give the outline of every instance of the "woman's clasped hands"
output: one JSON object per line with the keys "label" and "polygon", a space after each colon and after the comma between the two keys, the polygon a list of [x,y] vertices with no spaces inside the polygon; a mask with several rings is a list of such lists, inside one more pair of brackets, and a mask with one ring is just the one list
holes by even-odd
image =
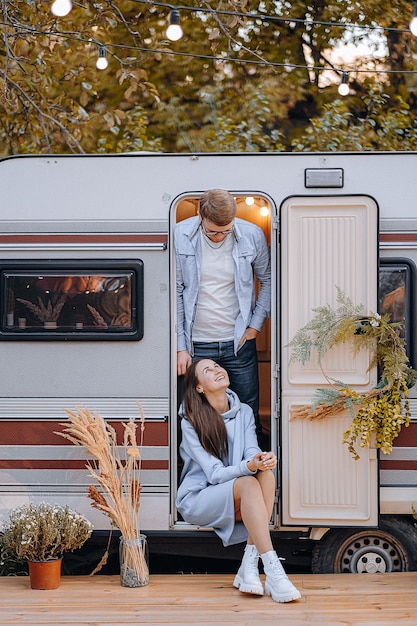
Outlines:
{"label": "woman's clasped hands", "polygon": [[255,454],[251,461],[248,462],[249,466],[252,471],[256,470],[261,471],[272,470],[276,468],[277,462],[277,458],[275,454],[271,451],[268,452],[265,451]]}

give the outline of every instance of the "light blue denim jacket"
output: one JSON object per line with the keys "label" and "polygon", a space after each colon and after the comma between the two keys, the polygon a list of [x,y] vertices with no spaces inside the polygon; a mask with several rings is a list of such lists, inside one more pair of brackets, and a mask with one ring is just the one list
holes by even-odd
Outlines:
{"label": "light blue denim jacket", "polygon": [[[271,300],[271,277],[269,249],[263,231],[257,226],[245,220],[234,218],[234,244],[232,253],[234,264],[235,285],[240,311],[235,323],[234,336],[234,349],[236,354],[238,350],[238,344],[247,327],[252,327],[261,332],[264,321],[270,316]],[[177,351],[186,350],[193,355],[192,340],[192,331],[196,310],[200,283],[201,263],[200,218],[196,216],[179,222],[175,228],[174,237],[176,256],[177,330]],[[260,287],[257,299],[255,299],[254,275],[259,279]]]}

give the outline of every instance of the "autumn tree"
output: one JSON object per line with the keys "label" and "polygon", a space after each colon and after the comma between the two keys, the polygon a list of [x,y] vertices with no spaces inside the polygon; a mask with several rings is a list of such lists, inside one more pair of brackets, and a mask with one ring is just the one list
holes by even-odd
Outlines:
{"label": "autumn tree", "polygon": [[[390,114],[390,126],[397,123],[399,130],[413,129],[415,86],[412,57],[417,44],[408,29],[413,3],[401,0],[360,2],[352,0],[300,2],[234,0],[191,2],[180,9],[184,38],[170,43],[165,34],[170,5],[160,2],[129,0],[92,2],[88,0],[73,3],[73,9],[66,17],[56,18],[50,13],[51,1],[0,1],[0,13],[3,37],[0,46],[0,154],[22,153],[117,152],[139,150],[188,151],[243,151],[301,149],[316,145],[311,136],[321,122],[328,125],[338,97],[337,86],[343,70],[348,71],[351,94],[340,105],[340,115],[333,117],[334,129],[346,127],[346,120],[362,120],[369,114],[365,99],[370,94],[385,93],[378,115],[381,130],[383,116]],[[366,42],[366,54],[348,61],[337,54],[344,43],[357,47]],[[100,46],[107,53],[109,68],[99,72],[95,65]],[[374,149],[385,149],[390,136],[376,133],[370,142]],[[401,98],[400,115],[393,115]]]}

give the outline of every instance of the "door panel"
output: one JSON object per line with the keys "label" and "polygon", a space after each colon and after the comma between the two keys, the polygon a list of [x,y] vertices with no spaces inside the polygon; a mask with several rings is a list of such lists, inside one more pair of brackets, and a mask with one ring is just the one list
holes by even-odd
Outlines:
{"label": "door panel", "polygon": [[378,515],[377,452],[371,448],[361,448],[359,461],[354,461],[342,439],[351,419],[347,412],[319,420],[291,419],[291,414],[298,405],[310,404],[316,388],[328,386],[328,378],[343,381],[361,391],[371,388],[377,383],[377,369],[367,371],[370,356],[365,350],[354,356],[350,343],[338,345],[326,354],[320,366],[314,355],[307,364],[295,363],[289,364],[290,353],[288,345],[298,329],[304,326],[314,315],[313,309],[323,305],[336,306],[337,286],[356,304],[363,304],[367,311],[377,311],[378,231],[378,207],[372,199],[364,196],[342,197],[288,198],[281,209],[281,248],[282,288],[281,297],[282,347],[281,453],[282,461],[282,520],[285,525],[376,525]]}

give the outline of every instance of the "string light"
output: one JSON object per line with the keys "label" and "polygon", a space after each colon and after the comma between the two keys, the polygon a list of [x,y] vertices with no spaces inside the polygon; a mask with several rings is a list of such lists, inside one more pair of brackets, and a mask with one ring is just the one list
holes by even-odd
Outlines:
{"label": "string light", "polygon": [[[245,65],[262,66],[280,69],[287,72],[293,69],[299,69],[322,73],[340,71],[332,67],[326,67],[322,65],[309,65],[284,62],[281,63],[257,58],[246,58],[227,56],[222,56],[221,58],[217,55],[189,53],[170,49],[145,47],[131,44],[120,44],[112,42],[106,42],[103,46],[117,50],[123,50],[134,51],[146,54],[154,54],[180,57],[219,62],[226,62]],[[74,34],[61,32],[58,30],[44,30],[21,25],[14,30],[20,34],[43,35],[53,35],[68,41],[83,42],[81,43],[91,44],[91,39],[82,37]],[[412,69],[408,70],[402,69],[385,69],[379,68],[371,71],[369,68],[355,68],[355,73],[359,75],[361,74],[386,75],[417,75],[417,69]],[[9,26],[10,24],[0,21],[0,25]],[[399,31],[402,29],[394,29]]]}
{"label": "string light", "polygon": [[[314,72],[333,72],[338,70],[333,67],[328,67],[286,63],[279,63],[262,59],[252,59],[226,56],[222,56],[220,61],[241,64],[260,65],[273,68],[294,69],[302,69]],[[305,19],[273,16],[265,14],[243,13],[232,11],[226,11],[218,9],[207,9],[200,7],[179,6],[181,10],[187,10],[191,12],[204,12],[219,15],[232,15],[271,21],[306,23]],[[133,45],[106,43],[106,48],[111,47],[117,49],[133,50],[144,53],[155,53],[210,60],[219,61],[219,57],[215,55],[196,54],[156,48],[149,48]],[[309,26],[325,24],[329,26],[347,28],[357,28],[370,31],[374,30],[389,31],[400,33],[410,32],[409,29],[350,23],[326,22],[311,20]],[[84,39],[78,35],[56,31],[55,32],[19,25],[16,32],[36,34],[53,34],[64,39],[70,40],[90,42],[90,39]],[[391,69],[379,69],[371,72],[376,75],[413,75],[417,74],[417,70]],[[179,10],[164,2],[152,1],[154,5],[171,9],[170,25],[179,27],[182,35],[183,32],[181,26],[173,22],[179,21]],[[72,7],[72,0],[55,0],[51,8],[53,12],[57,10],[62,17],[64,4],[70,11]],[[369,69],[355,68],[356,74],[369,73]],[[349,93],[348,83],[338,87],[344,92]],[[138,3],[147,4],[149,0],[131,0]],[[417,19],[417,2],[414,2],[414,14]],[[0,25],[9,26],[7,22],[0,21]]]}
{"label": "string light", "polygon": [[51,7],[51,11],[55,16],[59,17],[63,17],[69,14],[72,8],[72,4],[71,0],[55,0],[52,5]]}
{"label": "string light", "polygon": [[177,41],[182,38],[183,34],[183,30],[180,24],[180,15],[178,9],[172,7],[170,14],[169,21],[169,25],[166,32],[166,35],[170,41]]}
{"label": "string light", "polygon": [[338,92],[341,96],[345,96],[349,94],[348,74],[345,70],[342,73],[341,81],[338,88]]}
{"label": "string light", "polygon": [[108,66],[108,61],[106,57],[106,50],[104,46],[99,46],[98,53],[98,57],[96,63],[96,65],[97,69],[101,70],[105,70]]}
{"label": "string light", "polygon": [[[370,31],[376,30],[381,31],[408,32],[408,29],[404,28],[391,27],[374,24],[365,24],[349,22],[324,21],[307,18],[298,18],[287,16],[270,15],[266,13],[257,13],[253,11],[248,12],[244,12],[233,10],[227,10],[219,8],[203,7],[199,2],[197,7],[182,5],[177,6],[177,10],[186,11],[193,13],[202,13],[211,14],[217,16],[222,15],[255,20],[268,21],[280,23],[308,25],[310,28],[316,25],[340,28],[344,30],[349,28]],[[152,5],[172,9],[171,5],[161,1],[152,0]],[[139,4],[149,4],[149,0],[131,0]]]}
{"label": "string light", "polygon": [[411,33],[415,36],[417,36],[417,2],[414,2],[413,15],[413,16],[410,22],[409,26]]}

